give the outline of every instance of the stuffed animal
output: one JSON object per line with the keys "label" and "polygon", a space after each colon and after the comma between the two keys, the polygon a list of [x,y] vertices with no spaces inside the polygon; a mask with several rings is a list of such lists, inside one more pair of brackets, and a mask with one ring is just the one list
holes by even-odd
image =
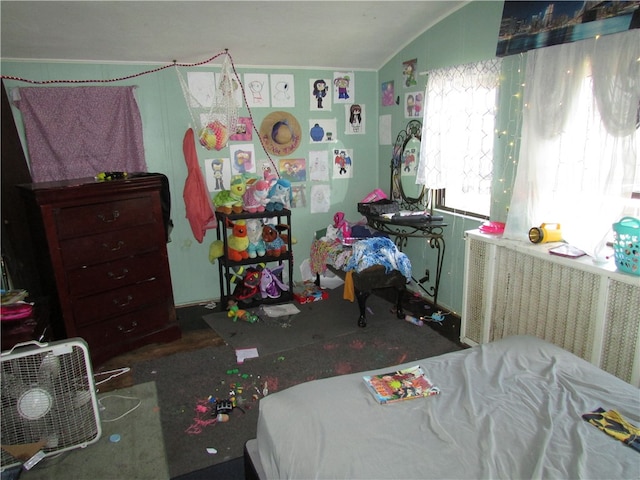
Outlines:
{"label": "stuffed animal", "polygon": [[250,303],[254,297],[258,297],[260,294],[261,268],[254,267],[253,266],[247,268],[241,281],[236,286],[233,293],[234,298],[239,301]]}
{"label": "stuffed animal", "polygon": [[227,245],[228,243],[227,254],[228,259],[232,261],[240,261],[249,257],[247,250],[249,245],[249,239],[247,235],[246,220],[239,220],[234,223],[227,218],[227,226],[232,228],[232,233],[228,238]]}
{"label": "stuffed animal", "polygon": [[249,258],[254,258],[266,255],[266,245],[262,236],[262,223],[260,219],[246,219],[247,235],[249,240],[248,253]]}
{"label": "stuffed animal", "polygon": [[250,323],[254,323],[260,320],[258,316],[246,310],[240,309],[236,301],[230,298],[227,303],[228,317],[233,319],[234,323],[238,320],[246,321]]}
{"label": "stuffed animal", "polygon": [[266,206],[266,210],[270,212],[273,211],[280,211],[285,208],[290,209],[292,201],[292,193],[291,184],[288,180],[282,179],[278,179],[271,187],[268,195],[269,201]]}
{"label": "stuffed animal", "polygon": [[280,265],[274,269],[264,268],[262,271],[260,285],[260,293],[263,299],[266,298],[279,298],[283,290],[288,292],[289,288],[279,277],[282,273],[284,265]]}
{"label": "stuffed animal", "polygon": [[240,175],[232,176],[230,188],[229,190],[223,190],[217,193],[214,198],[214,203],[216,210],[227,214],[234,213],[241,213],[243,209],[243,196],[246,190],[246,184],[244,178]]}
{"label": "stuffed animal", "polygon": [[211,263],[214,264],[216,260],[224,255],[224,244],[222,240],[215,240],[210,245],[208,258]]}
{"label": "stuffed animal", "polygon": [[286,241],[288,237],[280,233],[281,232],[288,229],[290,227],[285,224],[275,225],[271,224],[263,225],[262,232],[262,237],[265,243],[267,255],[277,257],[286,252],[287,250],[287,245]]}
{"label": "stuffed animal", "polygon": [[334,226],[340,234],[341,238],[346,239],[351,237],[351,227],[349,223],[345,218],[345,214],[342,212],[338,212],[333,216],[334,222],[333,228]]}
{"label": "stuffed animal", "polygon": [[263,212],[268,202],[269,183],[265,180],[259,179],[252,179],[247,182],[247,187],[243,196],[244,206],[244,210],[251,213],[259,212]]}

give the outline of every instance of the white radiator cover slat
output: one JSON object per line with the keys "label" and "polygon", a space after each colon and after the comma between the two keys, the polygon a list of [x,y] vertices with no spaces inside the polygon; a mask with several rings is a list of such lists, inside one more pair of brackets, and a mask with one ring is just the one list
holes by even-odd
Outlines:
{"label": "white radiator cover slat", "polygon": [[613,262],[603,266],[595,265],[589,257],[571,259],[550,255],[548,251],[552,244],[536,245],[502,239],[473,230],[465,233],[465,269],[461,337],[462,342],[471,345],[493,341],[512,335],[527,334],[542,338],[567,350],[630,383],[640,387],[640,277],[617,271]]}

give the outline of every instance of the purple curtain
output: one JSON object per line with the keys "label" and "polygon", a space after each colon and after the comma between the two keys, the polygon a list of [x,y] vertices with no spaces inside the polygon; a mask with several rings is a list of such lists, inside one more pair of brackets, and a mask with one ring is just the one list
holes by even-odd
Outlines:
{"label": "purple curtain", "polygon": [[47,87],[19,88],[19,99],[15,103],[22,112],[26,135],[32,178],[37,182],[89,177],[103,171],[143,172],[147,170],[145,161],[141,119],[132,86],[120,87]]}

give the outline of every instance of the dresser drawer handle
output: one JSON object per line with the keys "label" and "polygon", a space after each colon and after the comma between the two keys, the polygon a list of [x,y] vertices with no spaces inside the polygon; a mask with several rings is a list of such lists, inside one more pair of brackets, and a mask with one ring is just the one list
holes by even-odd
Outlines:
{"label": "dresser drawer handle", "polygon": [[118,210],[113,210],[110,218],[108,218],[103,214],[97,214],[97,217],[102,221],[106,223],[111,223],[115,221],[116,221],[119,216],[120,215]]}
{"label": "dresser drawer handle", "polygon": [[115,251],[119,250],[125,245],[124,241],[120,240],[119,240],[115,246],[111,246],[106,243],[103,243],[102,246],[106,249],[110,250],[111,251]]}
{"label": "dresser drawer handle", "polygon": [[110,271],[107,273],[110,278],[114,280],[119,280],[125,278],[128,274],[129,272],[127,268],[123,268],[122,271],[122,272],[120,275],[116,275],[116,274]]}
{"label": "dresser drawer handle", "polygon": [[118,306],[120,307],[124,307],[130,304],[133,299],[134,298],[130,295],[127,295],[126,299],[125,300],[121,302],[119,299],[115,298],[113,299],[113,303]]}
{"label": "dresser drawer handle", "polygon": [[133,331],[137,328],[138,325],[136,321],[133,321],[131,324],[131,328],[127,329],[121,325],[118,326],[118,330],[122,333],[129,333]]}

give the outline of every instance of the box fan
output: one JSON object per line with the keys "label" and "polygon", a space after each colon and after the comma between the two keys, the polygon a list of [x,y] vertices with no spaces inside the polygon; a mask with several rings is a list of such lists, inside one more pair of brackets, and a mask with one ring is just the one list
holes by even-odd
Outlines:
{"label": "box fan", "polygon": [[48,343],[29,342],[18,344],[11,351],[1,353],[1,415],[0,420],[1,438],[1,471],[22,464],[27,468],[43,458],[77,448],[83,448],[99,439],[101,435],[101,427],[98,410],[94,380],[87,345],[82,339],[77,338],[68,340]]}

